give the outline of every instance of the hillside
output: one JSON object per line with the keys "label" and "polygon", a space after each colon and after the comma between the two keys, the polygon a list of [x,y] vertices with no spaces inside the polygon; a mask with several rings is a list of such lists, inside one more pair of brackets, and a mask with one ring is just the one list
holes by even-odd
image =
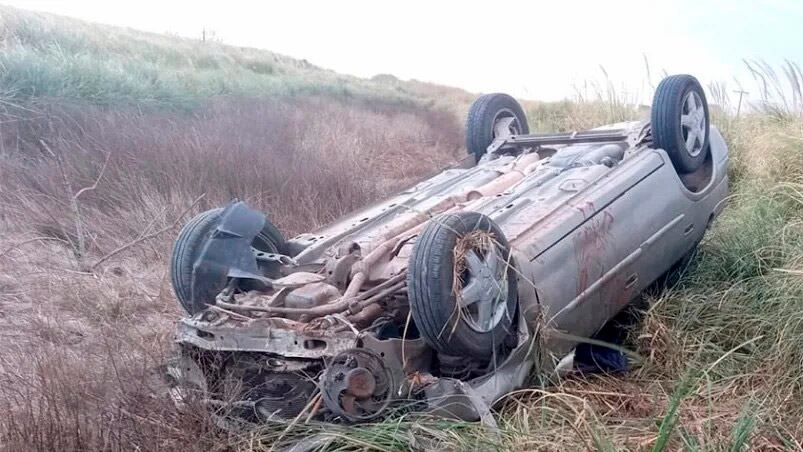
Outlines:
{"label": "hillside", "polygon": [[[342,75],[270,52],[147,33],[0,7],[0,242],[0,380],[0,448],[7,450],[270,450],[316,432],[329,432],[326,449],[339,450],[675,450],[803,450],[803,323],[803,118],[797,113],[768,108],[733,117],[723,98],[712,122],[721,129],[731,149],[732,194],[727,211],[705,238],[695,262],[672,289],[646,296],[641,323],[632,327],[626,347],[639,356],[630,372],[612,375],[573,376],[548,387],[520,391],[499,402],[494,413],[500,430],[440,419],[400,417],[358,428],[307,423],[276,423],[234,434],[217,430],[202,407],[180,410],[170,402],[160,376],[171,345],[173,322],[181,314],[170,286],[166,262],[177,230],[193,215],[237,197],[266,212],[287,236],[306,231],[385,195],[463,157],[463,114],[475,96],[457,89],[381,75],[368,80]],[[532,128],[545,131],[573,130],[635,117],[644,114],[609,91],[588,100],[524,103]]]}
{"label": "hillside", "polygon": [[230,46],[215,42],[187,39],[89,23],[75,19],[31,12],[0,6],[0,64],[4,68],[0,74],[1,98],[16,100],[47,97],[87,101],[100,105],[117,105],[124,104],[191,108],[204,100],[217,96],[286,97],[310,95],[321,95],[340,99],[412,105],[443,106],[469,102],[472,96],[462,90],[413,81],[402,82],[391,76],[379,76],[368,80],[340,74],[314,66],[308,62],[257,49]]}

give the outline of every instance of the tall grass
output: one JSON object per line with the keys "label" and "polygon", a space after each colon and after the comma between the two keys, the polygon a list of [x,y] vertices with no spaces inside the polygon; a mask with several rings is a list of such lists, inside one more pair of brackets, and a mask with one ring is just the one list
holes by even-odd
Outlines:
{"label": "tall grass", "polygon": [[524,106],[533,132],[564,132],[585,130],[602,125],[642,119],[646,119],[649,114],[649,109],[640,107],[637,97],[617,87],[610,79],[605,68],[601,67],[604,78],[604,82],[588,81],[581,86],[575,87],[575,95],[573,99],[555,102],[525,101]]}
{"label": "tall grass", "polygon": [[[498,429],[430,418],[404,417],[357,429],[316,424],[268,425],[240,436],[219,433],[201,413],[178,412],[169,403],[156,373],[169,345],[172,320],[179,315],[164,273],[170,233],[142,243],[87,274],[80,273],[70,244],[75,224],[54,158],[41,149],[41,139],[63,158],[74,188],[87,186],[97,178],[107,154],[112,156],[94,194],[83,199],[81,212],[90,237],[89,258],[94,258],[171,222],[201,191],[208,194],[196,211],[239,196],[268,211],[287,233],[304,231],[387,192],[460,155],[458,127],[450,116],[395,106],[359,107],[321,98],[269,102],[230,98],[209,103],[190,116],[53,102],[25,106],[39,115],[9,110],[2,124],[2,221],[9,233],[1,241],[3,272],[0,299],[6,313],[3,330],[16,336],[16,345],[1,353],[4,382],[1,393],[9,414],[1,424],[5,442],[15,449],[44,450],[52,447],[112,449],[134,445],[144,450],[179,448],[193,440],[193,447],[267,450],[321,432],[325,448],[343,450],[405,450],[410,446],[467,450],[657,449],[796,448],[803,433],[800,380],[803,373],[803,303],[803,201],[800,122],[777,122],[758,112],[741,117],[727,132],[739,178],[728,208],[706,237],[694,265],[676,287],[654,297],[643,323],[633,331],[630,346],[646,358],[643,366],[622,376],[571,377],[546,390],[527,390],[512,394],[497,406]],[[12,246],[37,237],[53,237],[16,247]]]}
{"label": "tall grass", "polygon": [[[322,97],[287,99],[218,98],[196,107],[191,115],[163,110],[145,112],[123,106],[114,109],[53,99],[9,107],[0,113],[0,229],[0,330],[8,342],[0,352],[0,443],[9,450],[215,450],[237,440],[216,431],[202,406],[182,413],[171,405],[160,371],[169,348],[173,320],[180,315],[166,277],[166,261],[176,229],[189,216],[237,197],[266,212],[288,236],[307,231],[400,188],[463,155],[458,123],[450,114],[395,104],[354,105]],[[93,268],[100,259],[119,249],[125,250]],[[79,248],[79,228],[86,244]]]}
{"label": "tall grass", "polygon": [[[81,196],[83,222],[103,228],[105,232],[91,231],[93,246],[104,251],[147,230],[144,226],[153,222],[153,228],[176,216],[202,193],[206,195],[201,207],[217,205],[237,196],[270,213],[278,224],[291,234],[317,226],[407,183],[454,158],[461,138],[455,121],[449,114],[392,105],[360,107],[318,98],[298,99],[292,102],[231,98],[212,101],[192,115],[158,112],[145,114],[129,109],[108,110],[84,104],[49,103],[25,107],[37,113],[17,109],[8,112],[8,118],[29,116],[20,120],[9,119],[1,125],[3,162],[0,200],[11,232],[20,229],[72,242],[76,218],[70,202],[72,194],[100,177],[96,189]],[[69,180],[73,193],[66,192],[62,171]]]}
{"label": "tall grass", "polygon": [[745,65],[753,77],[758,89],[759,100],[757,107],[769,117],[781,120],[796,120],[803,116],[803,73],[798,63],[787,59],[779,68],[782,74],[777,73],[776,68],[762,60],[745,60]]}

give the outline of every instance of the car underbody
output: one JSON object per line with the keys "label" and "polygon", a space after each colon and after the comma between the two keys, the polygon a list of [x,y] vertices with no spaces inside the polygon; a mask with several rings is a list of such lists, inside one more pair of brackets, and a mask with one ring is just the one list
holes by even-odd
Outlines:
{"label": "car underbody", "polygon": [[[650,121],[620,123],[578,133],[530,134],[513,123],[517,115],[495,115],[492,125],[495,130],[484,154],[474,156],[402,192],[315,231],[269,246],[256,246],[269,223],[265,216],[237,200],[215,213],[184,278],[185,308],[191,314],[177,323],[177,353],[170,366],[177,400],[195,396],[230,415],[255,421],[302,416],[328,421],[363,422],[400,410],[426,411],[468,420],[491,420],[490,407],[503,395],[553,373],[559,362],[694,248],[713,219],[722,210],[727,192],[727,148],[716,128],[707,126],[705,143],[686,132],[686,140],[709,150],[695,171],[679,172],[670,153],[656,146]],[[701,121],[702,115],[688,108],[681,119]]]}

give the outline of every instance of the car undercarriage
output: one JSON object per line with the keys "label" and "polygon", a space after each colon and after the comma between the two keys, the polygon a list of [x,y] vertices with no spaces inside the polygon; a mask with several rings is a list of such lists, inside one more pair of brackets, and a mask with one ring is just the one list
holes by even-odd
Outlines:
{"label": "car undercarriage", "polygon": [[[530,134],[521,107],[507,95],[485,95],[472,106],[467,127],[468,159],[410,188],[315,231],[285,241],[265,215],[236,200],[225,207],[205,212],[189,222],[175,243],[172,266],[173,286],[188,316],[178,321],[176,336],[178,350],[169,368],[177,401],[195,396],[225,415],[257,422],[276,417],[359,423],[404,410],[426,411],[468,420],[489,419],[491,406],[504,394],[529,384],[535,378],[550,374],[583,338],[588,338],[670,268],[694,250],[708,226],[723,208],[727,189],[727,148],[717,129],[710,126],[703,91],[691,76],[673,76],[665,89],[656,93],[651,121],[632,121],[574,133]],[[679,117],[673,122],[659,115],[668,112]],[[679,128],[680,136],[662,129]]]}

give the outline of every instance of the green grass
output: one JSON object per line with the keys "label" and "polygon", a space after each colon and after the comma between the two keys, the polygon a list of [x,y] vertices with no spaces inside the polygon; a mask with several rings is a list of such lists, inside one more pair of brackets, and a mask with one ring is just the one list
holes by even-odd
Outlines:
{"label": "green grass", "polygon": [[87,23],[83,21],[0,6],[0,94],[9,101],[22,102],[32,98],[54,97],[86,101],[101,105],[117,105],[124,104],[191,109],[210,97],[225,95],[256,97],[283,97],[317,95],[376,103],[445,106],[444,99],[464,97],[468,94],[461,90],[412,81],[406,82],[379,77],[373,80],[343,75],[316,67],[303,60],[298,60],[267,51],[141,32],[133,30]]}

